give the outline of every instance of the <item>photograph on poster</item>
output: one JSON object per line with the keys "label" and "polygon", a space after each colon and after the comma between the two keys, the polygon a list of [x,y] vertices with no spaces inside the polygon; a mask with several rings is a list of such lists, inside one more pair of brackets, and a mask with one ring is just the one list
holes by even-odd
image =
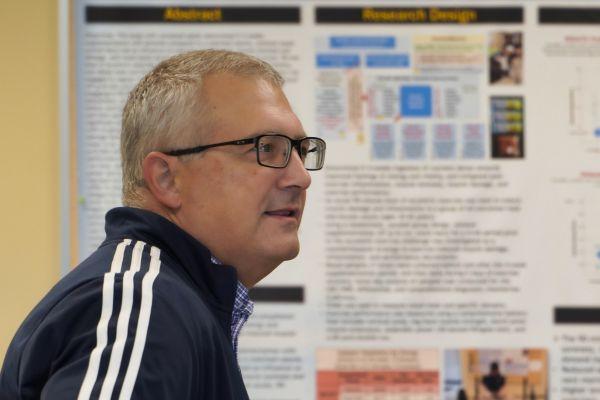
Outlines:
{"label": "photograph on poster", "polygon": [[524,158],[524,101],[522,97],[518,96],[493,96],[490,101],[491,128],[492,146],[492,158]]}
{"label": "photograph on poster", "polygon": [[523,59],[522,32],[494,32],[490,34],[489,49],[489,70],[490,84],[495,85],[518,85],[522,83],[523,69]]}
{"label": "photograph on poster", "polygon": [[444,400],[538,400],[547,399],[548,383],[548,355],[546,349],[456,349],[454,350],[446,350],[444,354]]}

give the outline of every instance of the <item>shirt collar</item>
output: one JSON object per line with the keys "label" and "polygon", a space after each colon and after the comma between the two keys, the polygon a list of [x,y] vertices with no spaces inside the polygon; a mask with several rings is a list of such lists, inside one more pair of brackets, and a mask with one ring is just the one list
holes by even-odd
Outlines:
{"label": "shirt collar", "polygon": [[240,314],[246,316],[252,315],[254,304],[249,296],[249,291],[242,283],[238,281],[235,298],[233,310],[233,314]]}
{"label": "shirt collar", "polygon": [[[241,315],[248,316],[252,314],[254,306],[254,304],[249,296],[249,290],[238,280],[236,289],[236,293],[233,308],[232,315]],[[211,255],[211,262],[218,265],[223,265],[214,255]]]}

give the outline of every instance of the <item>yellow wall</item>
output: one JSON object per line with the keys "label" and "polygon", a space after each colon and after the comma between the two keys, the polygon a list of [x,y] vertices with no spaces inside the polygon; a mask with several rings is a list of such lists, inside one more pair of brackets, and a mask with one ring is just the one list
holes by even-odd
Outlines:
{"label": "yellow wall", "polygon": [[1,145],[0,170],[1,175],[0,208],[2,215],[0,226],[1,273],[0,284],[0,363],[4,358],[5,352],[12,337],[25,316],[59,277],[59,143],[58,114],[58,6],[57,0],[1,0],[0,5],[0,128]]}

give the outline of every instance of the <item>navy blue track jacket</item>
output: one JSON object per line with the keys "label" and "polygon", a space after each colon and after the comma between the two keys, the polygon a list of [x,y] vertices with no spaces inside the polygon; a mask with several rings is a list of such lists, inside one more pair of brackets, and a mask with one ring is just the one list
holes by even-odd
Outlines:
{"label": "navy blue track jacket", "polygon": [[0,400],[25,399],[172,399],[176,400],[195,399],[249,399],[231,345],[231,316],[237,284],[235,268],[213,264],[208,250],[192,237],[171,222],[154,213],[134,208],[117,208],[108,212],[106,218],[106,240],[94,253],[59,282],[34,309],[20,327],[7,352],[0,376]]}

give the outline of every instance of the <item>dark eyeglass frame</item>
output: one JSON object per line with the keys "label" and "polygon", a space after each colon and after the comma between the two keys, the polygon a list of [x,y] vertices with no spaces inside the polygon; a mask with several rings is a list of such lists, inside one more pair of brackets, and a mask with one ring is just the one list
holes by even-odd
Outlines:
{"label": "dark eyeglass frame", "polygon": [[[288,140],[291,145],[290,151],[293,147],[297,151],[302,160],[302,142],[309,140],[316,140],[323,144],[323,150],[326,150],[326,143],[323,139],[316,137],[305,137],[298,139],[294,139],[282,134],[268,133],[266,134],[262,134],[255,137],[205,145],[198,146],[190,148],[180,149],[162,152],[165,154],[171,156],[180,156],[199,153],[211,148],[229,145],[241,145],[254,144],[254,148],[256,151],[257,163],[262,166],[270,168],[286,168],[291,157],[291,151],[288,152],[284,165],[280,166],[274,166],[261,163],[260,158],[260,150],[258,146],[262,137],[271,137],[275,136],[282,137]],[[318,168],[305,168],[312,171],[322,169],[322,165]]]}

